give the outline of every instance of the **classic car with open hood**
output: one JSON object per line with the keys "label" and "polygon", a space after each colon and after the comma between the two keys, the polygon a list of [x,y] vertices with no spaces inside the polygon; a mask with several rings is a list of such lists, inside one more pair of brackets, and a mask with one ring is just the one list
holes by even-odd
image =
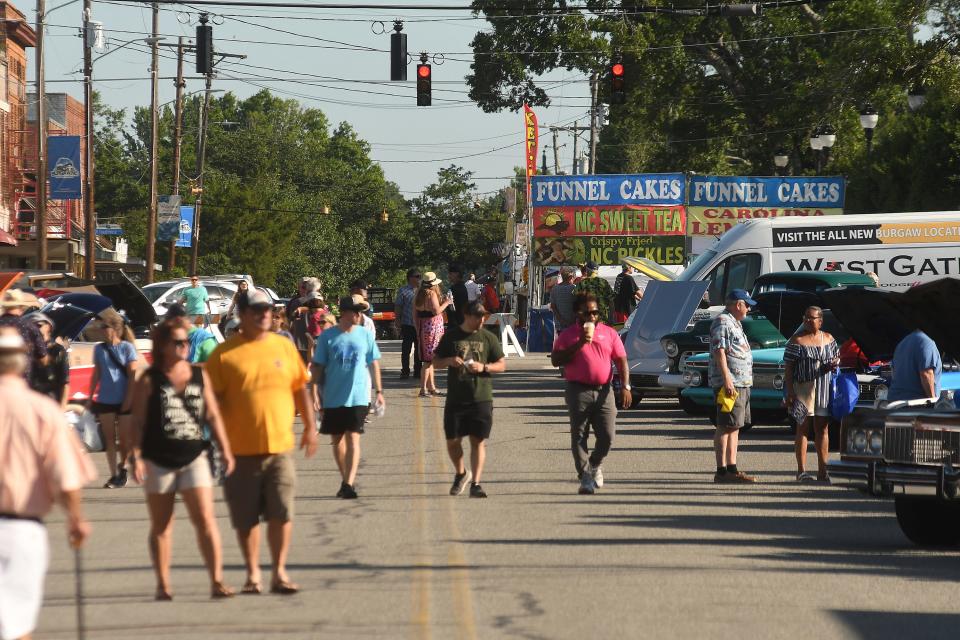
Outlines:
{"label": "classic car with open hood", "polygon": [[[876,496],[894,497],[898,522],[906,537],[918,545],[960,546],[960,413],[953,403],[929,399],[902,403],[890,403],[886,408],[857,410],[842,421],[840,459],[828,462],[828,470],[832,478],[846,480]],[[960,349],[960,335],[956,320],[960,313],[960,279],[943,279],[915,287],[903,293],[868,290],[858,292],[843,304],[834,303],[834,312],[850,330],[868,357],[889,358],[900,338],[915,327],[921,329],[935,341],[943,356],[944,368],[940,385],[946,392],[960,390],[960,374],[956,365]],[[839,296],[841,292],[829,292],[829,297]]]}

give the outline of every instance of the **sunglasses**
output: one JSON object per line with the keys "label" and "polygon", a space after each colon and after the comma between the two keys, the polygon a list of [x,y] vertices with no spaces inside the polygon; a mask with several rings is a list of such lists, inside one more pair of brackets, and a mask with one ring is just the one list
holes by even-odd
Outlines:
{"label": "sunglasses", "polygon": [[177,348],[190,346],[189,345],[189,339],[182,339],[178,340],[173,340],[172,342]]}
{"label": "sunglasses", "polygon": [[580,313],[584,315],[594,315],[599,316],[601,312],[597,309],[593,309],[591,310],[582,310],[578,313]]}

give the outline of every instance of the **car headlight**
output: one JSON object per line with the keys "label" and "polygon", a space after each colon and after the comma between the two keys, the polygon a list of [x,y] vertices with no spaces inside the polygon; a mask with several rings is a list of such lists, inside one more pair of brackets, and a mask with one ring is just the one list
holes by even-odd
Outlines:
{"label": "car headlight", "polygon": [[773,376],[773,385],[774,389],[778,390],[782,390],[784,385],[784,375],[779,373]]}
{"label": "car headlight", "polygon": [[671,358],[676,358],[679,354],[679,349],[677,344],[675,340],[669,339],[663,339],[661,342],[662,347],[666,355]]}
{"label": "car headlight", "polygon": [[871,430],[869,438],[869,443],[870,453],[878,456],[882,454],[883,446],[883,431]]}
{"label": "car headlight", "polygon": [[696,387],[701,385],[703,377],[701,373],[697,371],[692,371],[690,374],[690,386]]}
{"label": "car headlight", "polygon": [[888,395],[889,389],[887,385],[881,384],[876,386],[875,391],[875,400],[880,401],[885,401],[888,399]]}
{"label": "car headlight", "polygon": [[864,429],[853,429],[848,436],[848,450],[853,453],[863,453],[866,451],[867,443],[867,435]]}
{"label": "car headlight", "polygon": [[682,376],[682,380],[685,385],[690,386],[691,384],[692,374],[691,370],[688,369],[683,371]]}

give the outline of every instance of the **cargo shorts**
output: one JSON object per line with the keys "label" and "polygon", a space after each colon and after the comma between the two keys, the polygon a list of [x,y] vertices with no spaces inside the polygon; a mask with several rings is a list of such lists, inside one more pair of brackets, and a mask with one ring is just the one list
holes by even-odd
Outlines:
{"label": "cargo shorts", "polygon": [[720,388],[714,389],[714,409],[716,413],[716,426],[728,430],[737,430],[742,428],[746,424],[752,424],[752,419],[750,407],[750,387],[735,387],[738,394],[731,412],[727,413],[721,412],[719,405],[716,404],[716,398]]}

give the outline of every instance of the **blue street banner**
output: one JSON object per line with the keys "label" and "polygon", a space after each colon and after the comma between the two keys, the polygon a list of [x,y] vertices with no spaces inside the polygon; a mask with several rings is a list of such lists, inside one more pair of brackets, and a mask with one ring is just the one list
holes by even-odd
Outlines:
{"label": "blue street banner", "polygon": [[186,248],[192,246],[192,230],[194,218],[194,206],[180,206],[179,237],[175,246],[179,248]]}
{"label": "blue street banner", "polygon": [[685,176],[681,173],[665,173],[660,174],[610,175],[542,176],[531,177],[532,202],[533,208],[554,207],[594,207],[658,205],[684,205]]}
{"label": "blue street banner", "polygon": [[105,223],[98,225],[95,229],[95,235],[112,236],[123,236],[123,228],[118,224]]}
{"label": "blue street banner", "polygon": [[167,241],[179,239],[179,227],[181,219],[180,209],[181,203],[181,195],[164,195],[158,196],[157,209],[157,240],[162,241]]}
{"label": "blue street banner", "polygon": [[82,187],[80,167],[80,136],[48,136],[47,141],[48,167],[49,185],[48,198],[52,200],[70,200],[82,198]]}
{"label": "blue street banner", "polygon": [[742,177],[720,176],[692,176],[688,186],[687,234],[691,236],[719,236],[742,220],[790,216],[818,216],[842,214],[845,200],[845,179],[841,177]]}

